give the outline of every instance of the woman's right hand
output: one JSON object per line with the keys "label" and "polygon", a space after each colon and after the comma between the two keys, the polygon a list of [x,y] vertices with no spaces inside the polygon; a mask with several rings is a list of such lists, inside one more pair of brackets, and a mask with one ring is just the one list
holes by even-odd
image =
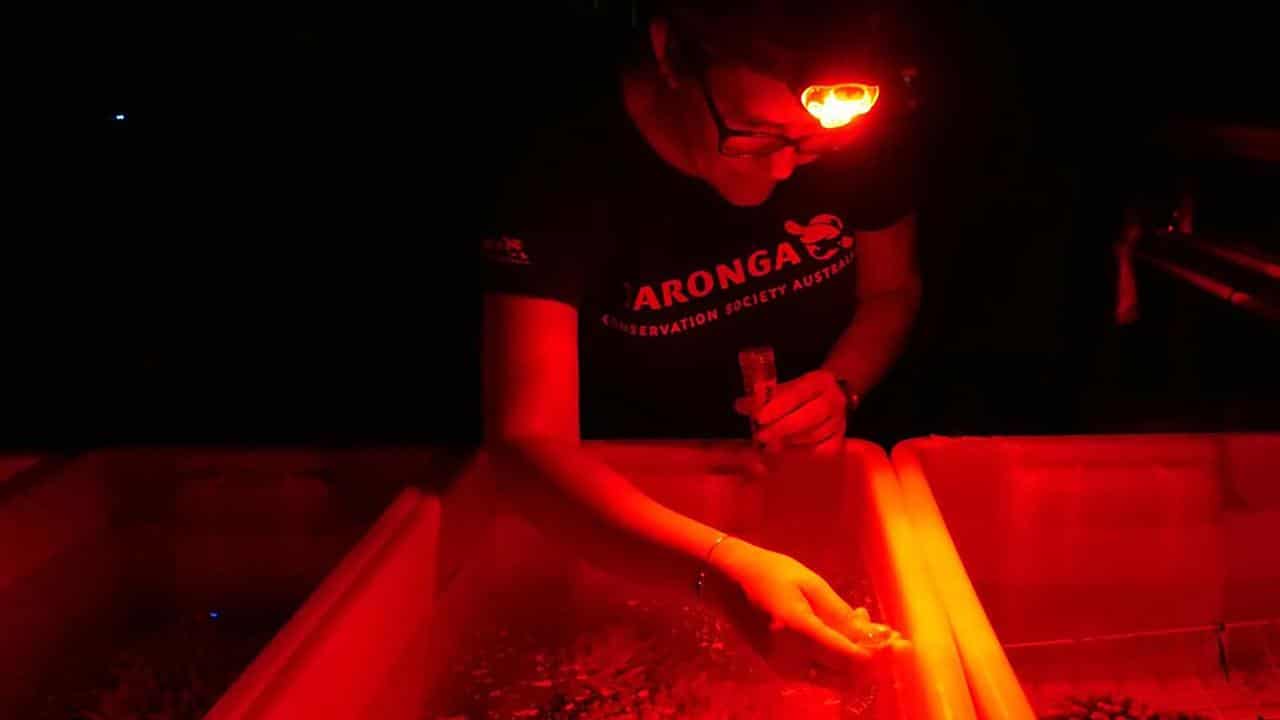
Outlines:
{"label": "woman's right hand", "polygon": [[905,646],[905,642],[898,633],[887,626],[870,622],[866,609],[853,609],[818,575],[793,558],[755,546],[737,538],[729,538],[713,553],[712,564],[724,581],[720,600],[730,617],[762,655],[784,675],[801,678],[813,678],[816,663],[837,676],[866,669],[868,662],[884,651]]}

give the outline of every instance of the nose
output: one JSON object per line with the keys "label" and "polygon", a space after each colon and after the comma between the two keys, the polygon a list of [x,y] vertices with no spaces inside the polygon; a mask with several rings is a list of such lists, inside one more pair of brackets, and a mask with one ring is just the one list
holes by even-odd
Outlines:
{"label": "nose", "polygon": [[796,163],[796,153],[794,148],[790,147],[786,147],[770,155],[770,165],[771,175],[775,180],[782,181],[788,179],[795,169]]}

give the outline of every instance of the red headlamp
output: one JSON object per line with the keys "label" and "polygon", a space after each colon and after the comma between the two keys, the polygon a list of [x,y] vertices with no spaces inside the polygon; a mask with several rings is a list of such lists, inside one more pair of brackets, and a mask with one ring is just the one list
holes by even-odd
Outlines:
{"label": "red headlamp", "polygon": [[856,118],[869,112],[878,100],[880,90],[878,85],[858,83],[841,83],[826,85],[808,85],[801,94],[800,99],[803,106],[825,129],[838,128],[847,125]]}

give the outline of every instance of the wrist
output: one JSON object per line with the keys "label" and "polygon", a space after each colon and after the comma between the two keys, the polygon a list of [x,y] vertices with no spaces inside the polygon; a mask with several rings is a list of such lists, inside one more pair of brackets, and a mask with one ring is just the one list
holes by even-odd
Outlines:
{"label": "wrist", "polygon": [[861,394],[854,390],[847,380],[837,377],[836,381],[841,390],[846,402],[846,412],[852,412],[858,409],[861,402]]}
{"label": "wrist", "polygon": [[845,408],[847,413],[851,413],[857,409],[861,402],[861,392],[844,374],[830,367],[823,367],[822,370],[830,374],[839,389],[845,401]]}
{"label": "wrist", "polygon": [[756,548],[751,543],[733,536],[728,536],[719,545],[710,556],[707,562],[707,567],[722,576],[732,576],[745,564],[749,562],[749,558]]}
{"label": "wrist", "polygon": [[701,600],[723,611],[742,601],[742,587],[740,578],[753,561],[751,557],[756,548],[743,540],[730,536],[718,545],[701,569],[698,587],[698,595]]}

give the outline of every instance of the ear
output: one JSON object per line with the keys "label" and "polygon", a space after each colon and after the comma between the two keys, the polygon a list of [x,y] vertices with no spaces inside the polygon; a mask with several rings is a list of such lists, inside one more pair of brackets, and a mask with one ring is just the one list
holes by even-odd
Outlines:
{"label": "ear", "polygon": [[670,23],[664,18],[659,17],[652,20],[649,25],[649,35],[651,45],[660,74],[670,87],[674,89],[679,85],[676,69],[674,42],[670,30]]}

